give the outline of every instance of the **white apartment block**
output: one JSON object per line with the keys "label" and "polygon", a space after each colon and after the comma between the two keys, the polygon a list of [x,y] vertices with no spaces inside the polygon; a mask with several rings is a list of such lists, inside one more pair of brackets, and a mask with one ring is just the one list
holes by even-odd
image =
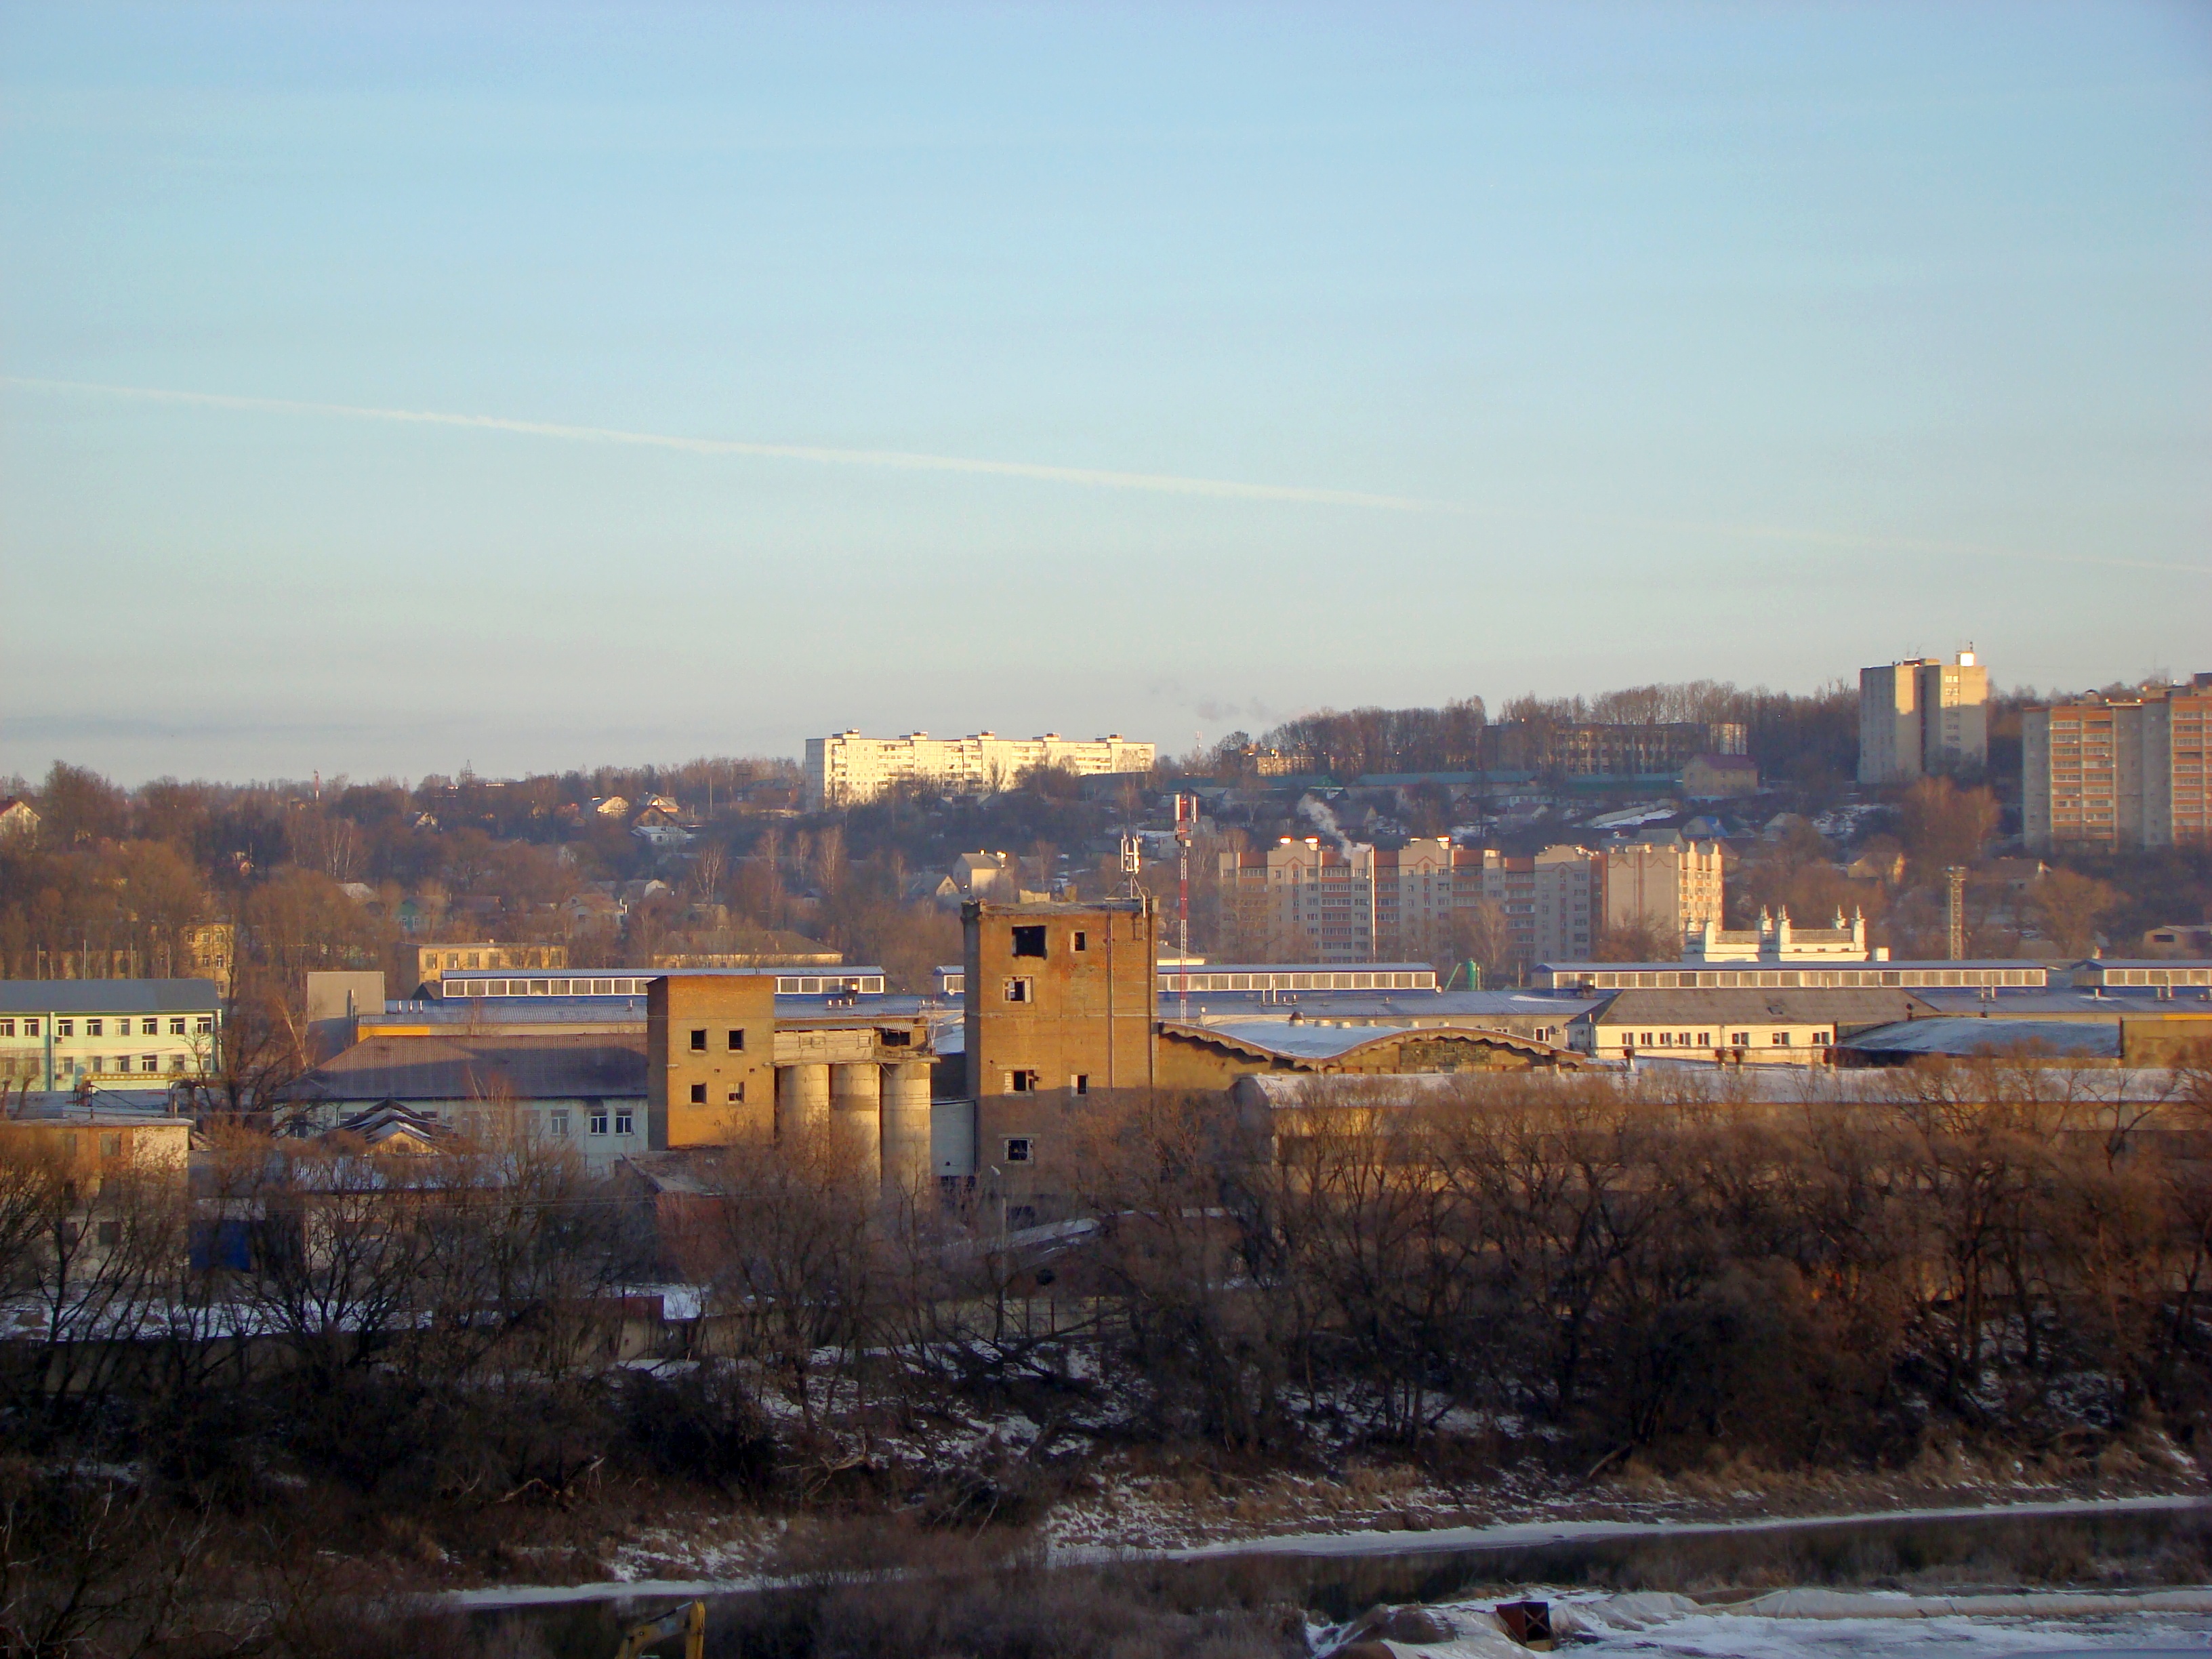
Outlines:
{"label": "white apartment block", "polygon": [[1038,766],[1057,767],[1080,775],[1150,772],[1156,763],[1156,744],[1128,740],[1117,732],[1091,740],[1072,739],[1054,732],[1027,739],[1003,738],[990,731],[957,738],[933,738],[921,731],[896,738],[873,738],[851,729],[836,735],[805,741],[804,804],[809,811],[866,802],[900,783],[913,782],[946,793],[991,793],[1012,787],[1024,772]]}
{"label": "white apartment block", "polygon": [[1932,658],[1905,660],[1861,671],[1861,742],[1858,781],[1870,786],[1908,783],[1927,775],[1986,763],[1988,673],[1971,648],[1948,664]]}
{"label": "white apartment block", "polygon": [[24,1091],[68,1091],[88,1080],[95,1087],[160,1088],[181,1079],[196,1079],[216,1068],[222,997],[213,981],[194,979],[132,980],[0,981],[0,1080]]}

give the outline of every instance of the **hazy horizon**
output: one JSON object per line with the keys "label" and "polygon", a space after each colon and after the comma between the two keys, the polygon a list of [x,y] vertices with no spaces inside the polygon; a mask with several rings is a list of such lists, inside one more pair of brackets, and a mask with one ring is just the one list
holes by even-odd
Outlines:
{"label": "hazy horizon", "polygon": [[1872,663],[1976,645],[1999,684],[2069,688],[2211,667],[2212,15],[2191,5],[1132,10],[32,7],[0,5],[0,549],[10,628],[0,685],[0,771],[37,778],[57,757],[118,778],[500,775],[703,755],[788,755],[824,732],[1126,732],[1171,752],[1328,705],[1412,706],[1705,678],[1805,691]]}

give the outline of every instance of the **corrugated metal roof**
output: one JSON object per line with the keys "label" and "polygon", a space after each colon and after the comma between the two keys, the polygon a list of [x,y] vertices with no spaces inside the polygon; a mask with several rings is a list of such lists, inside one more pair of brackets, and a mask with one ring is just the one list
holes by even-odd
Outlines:
{"label": "corrugated metal roof", "polygon": [[1407,1040],[1426,1042],[1458,1036],[1471,1040],[1487,1040],[1525,1052],[1547,1053],[1550,1047],[1511,1034],[1472,1024],[1437,1026],[1347,1026],[1285,1019],[1220,1021],[1202,1026],[1164,1021],[1162,1031],[1196,1040],[1224,1040],[1293,1060],[1337,1060],[1366,1045]]}
{"label": "corrugated metal roof", "polygon": [[644,1098],[647,1093],[647,1062],[642,1036],[634,1042],[599,1035],[533,1034],[472,1039],[462,1036],[372,1037],[344,1051],[300,1081],[292,1092],[295,1099],[337,1102],[490,1099]]}
{"label": "corrugated metal roof", "polygon": [[1990,998],[1972,988],[1916,988],[1913,992],[1942,1015],[2003,1019],[2071,1017],[2117,1022],[2124,1014],[2156,1012],[2176,1006],[2171,1000],[2160,1000],[2150,988],[2124,988],[2107,990],[2101,995],[2068,986],[2044,988],[2001,988]]}
{"label": "corrugated metal roof", "polygon": [[1838,1045],[1857,1052],[1967,1056],[2034,1048],[2055,1055],[2117,1059],[2121,1052],[2119,1024],[2083,1021],[1940,1017],[1903,1022],[1863,1032]]}
{"label": "corrugated metal roof", "polygon": [[1331,1059],[1367,1042],[1407,1035],[1407,1028],[1346,1027],[1275,1018],[1220,1022],[1203,1028],[1178,1026],[1174,1029],[1202,1036],[1218,1036],[1282,1055],[1310,1059]]}
{"label": "corrugated metal roof", "polygon": [[214,1012],[220,1010],[222,997],[214,981],[195,978],[33,981],[0,980],[0,1014],[98,1015],[110,1013]]}

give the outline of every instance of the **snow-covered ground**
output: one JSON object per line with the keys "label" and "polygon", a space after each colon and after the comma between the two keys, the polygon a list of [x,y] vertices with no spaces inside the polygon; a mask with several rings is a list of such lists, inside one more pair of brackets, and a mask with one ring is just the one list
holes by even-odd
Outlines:
{"label": "snow-covered ground", "polygon": [[1866,1620],[1814,1621],[1697,1613],[1642,1631],[1606,1633],[1582,1650],[1593,1655],[1696,1656],[1698,1659],[1850,1659],[1856,1656],[1927,1656],[1927,1659],[2000,1659],[2000,1656],[2032,1655],[2050,1658],[2085,1650],[2199,1654],[2212,1651],[2212,1615],[2148,1615],[2051,1620],[1950,1616],[1914,1621]]}
{"label": "snow-covered ground", "polygon": [[[1931,1659],[1999,1659],[1999,1656],[2057,1656],[2083,1651],[2189,1654],[2212,1652],[2212,1592],[2195,1590],[2124,1597],[1995,1596],[1983,1599],[1990,1612],[1972,1611],[1978,1599],[1791,1591],[1730,1607],[1705,1607],[1672,1595],[1594,1595],[1585,1591],[1531,1590],[1527,1595],[1551,1603],[1564,1650],[1602,1655],[1695,1656],[1697,1659],[1843,1659],[1859,1655],[1929,1656]],[[1528,1651],[1505,1638],[1491,1615],[1491,1602],[1442,1605],[1435,1610],[1455,1628],[1452,1640],[1420,1644],[1392,1643],[1394,1654],[1429,1659],[1511,1659]],[[1317,1653],[1352,1632],[1316,1627],[1308,1633]],[[2065,1611],[2069,1603],[2111,1603],[2119,1610]]]}
{"label": "snow-covered ground", "polygon": [[[1291,1554],[1335,1557],[1412,1553],[1633,1539],[1759,1533],[1871,1523],[2081,1517],[2202,1509],[2207,1501],[2200,1493],[2130,1498],[2066,1499],[2008,1504],[1890,1510],[1882,1512],[1747,1517],[1725,1520],[1547,1520],[1437,1528],[1419,1532],[1306,1533],[1229,1540],[1157,1552],[1170,1559],[1191,1559],[1224,1554]],[[1058,1559],[1114,1559],[1131,1553],[1109,1550],[1085,1553],[1056,1552]]]}

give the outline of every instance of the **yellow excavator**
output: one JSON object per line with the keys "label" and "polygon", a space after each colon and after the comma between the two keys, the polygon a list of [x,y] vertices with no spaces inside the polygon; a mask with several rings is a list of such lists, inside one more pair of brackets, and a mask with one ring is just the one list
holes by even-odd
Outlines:
{"label": "yellow excavator", "polygon": [[639,1659],[645,1649],[681,1633],[684,1638],[684,1659],[704,1659],[706,1611],[703,1601],[695,1601],[631,1628],[624,1634],[615,1659]]}

